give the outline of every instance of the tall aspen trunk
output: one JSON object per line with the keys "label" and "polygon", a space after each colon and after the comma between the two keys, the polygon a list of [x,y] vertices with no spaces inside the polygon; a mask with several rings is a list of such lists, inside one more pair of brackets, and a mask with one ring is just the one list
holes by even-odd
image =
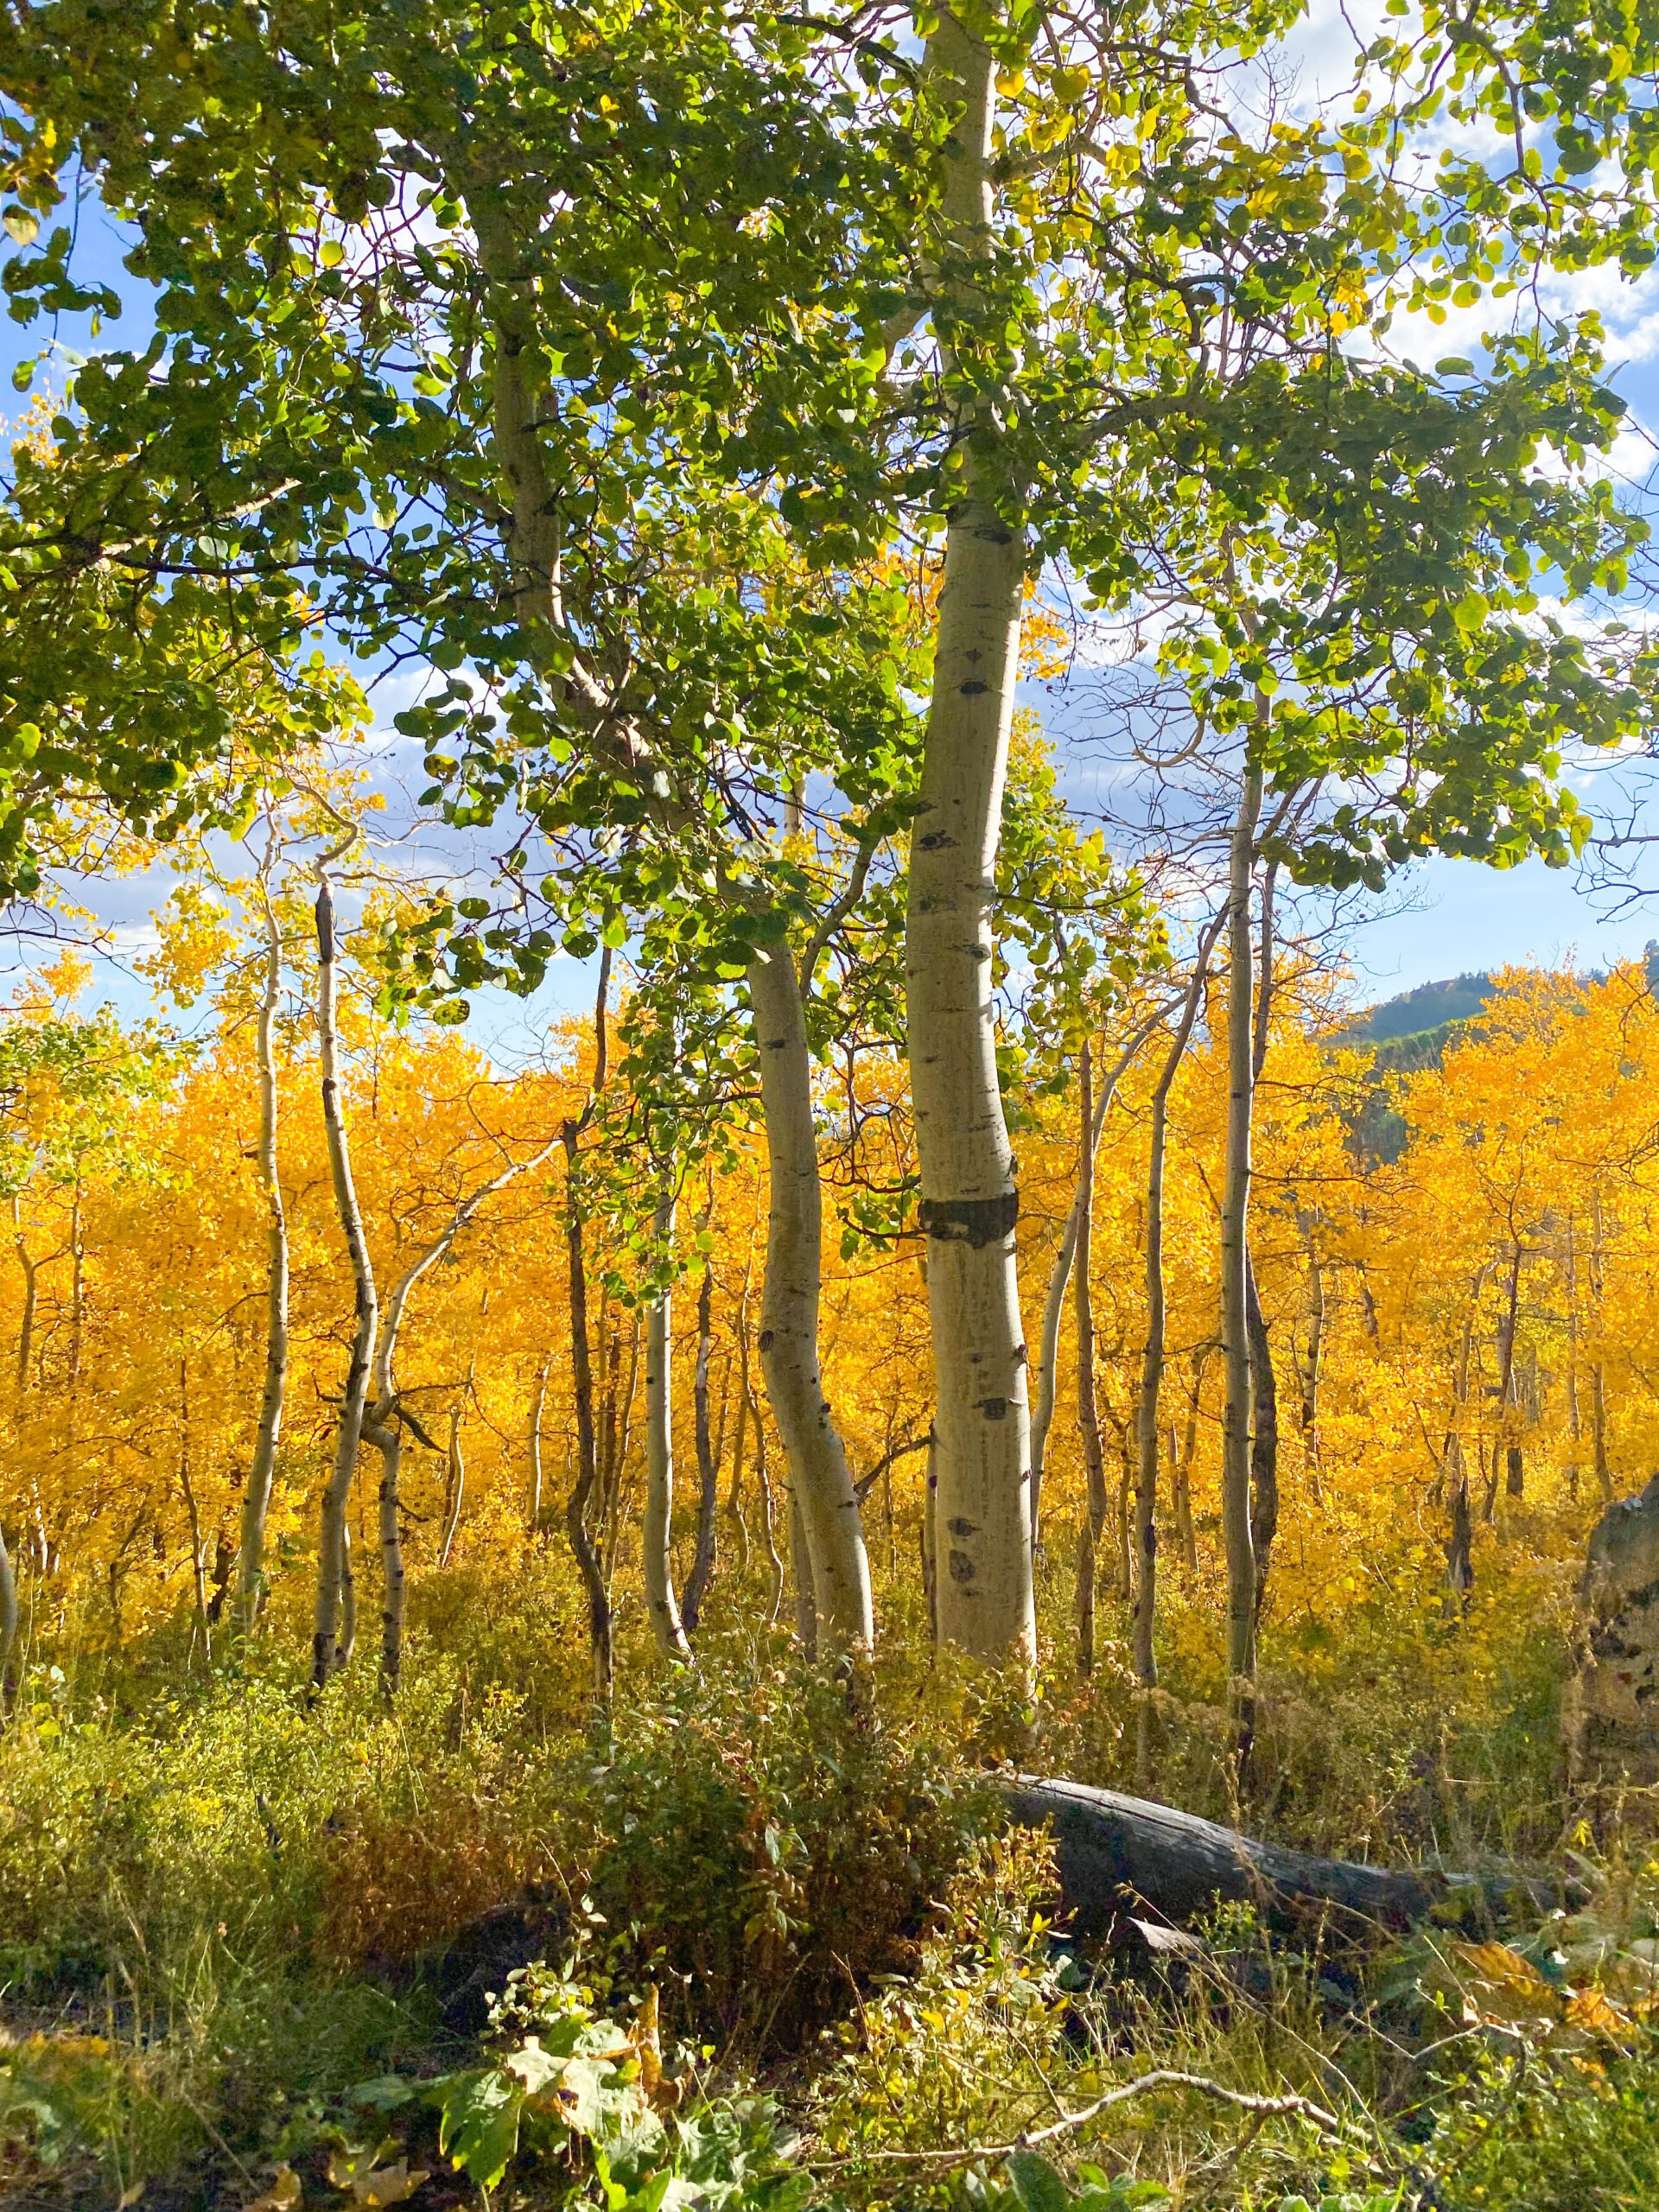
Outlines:
{"label": "tall aspen trunk", "polygon": [[786,944],[758,951],[748,969],[748,985],[760,1077],[768,1169],[769,1210],[759,1348],[773,1419],[786,1459],[791,1492],[799,1510],[814,1598],[828,1641],[840,1649],[868,1649],[874,1635],[869,1569],[858,1503],[842,1441],[824,1391],[818,1354],[822,1258],[822,1196],[804,1003],[798,974]]}
{"label": "tall aspen trunk", "polygon": [[1318,1247],[1315,1221],[1305,1219],[1301,1224],[1306,1241],[1308,1262],[1308,1324],[1306,1361],[1301,1369],[1300,1419],[1313,1497],[1315,1504],[1324,1505],[1319,1423],[1319,1392],[1323,1366],[1325,1305],[1324,1274]]}
{"label": "tall aspen trunk", "polygon": [[251,1637],[264,1596],[264,1545],[284,1404],[289,1349],[289,1245],[276,1149],[278,1102],[274,1031],[281,985],[281,931],[264,883],[266,944],[264,982],[256,1033],[256,1054],[259,1100],[259,1124],[256,1163],[267,1220],[265,1376],[255,1441],[240,1519],[240,1553],[238,1573],[237,1626],[243,1638]]}
{"label": "tall aspen trunk", "polygon": [[543,1426],[550,1364],[544,1360],[537,1370],[527,1414],[526,1445],[528,1467],[528,1526],[532,1533],[538,1533],[543,1527]]}
{"label": "tall aspen trunk", "polygon": [[1255,1675],[1255,1568],[1250,1521],[1251,1363],[1248,1318],[1248,1236],[1251,1167],[1255,1003],[1250,907],[1255,833],[1264,784],[1261,770],[1247,766],[1231,837],[1227,913],[1230,962],[1228,1020],[1229,1094],[1221,1228],[1221,1337],[1225,1368],[1222,1479],[1222,1516],[1228,1584],[1227,1671],[1235,1682],[1248,1683]]}
{"label": "tall aspen trunk", "polygon": [[1592,1192],[1592,1236],[1590,1260],[1591,1325],[1596,1350],[1591,1370],[1592,1465],[1599,1497],[1605,1504],[1613,1502],[1614,1491],[1609,1461],[1607,1404],[1603,1351],[1605,1241],[1604,1216],[1599,1188]]}
{"label": "tall aspen trunk", "polygon": [[1188,1046],[1199,1006],[1214,931],[1202,940],[1175,1033],[1151,1098],[1146,1215],[1145,1278],[1147,1329],[1136,1416],[1137,1474],[1135,1492],[1133,1660],[1137,1680],[1149,1688],[1157,1681],[1154,1640],[1157,1594],[1157,1484],[1161,1417],[1160,1399],[1166,1357],[1166,1299],[1163,1253],[1168,1103],[1173,1085]]}
{"label": "tall aspen trunk", "polygon": [[1569,1455],[1567,1470],[1569,1500],[1578,1502],[1581,1474],[1580,1454],[1583,1430],[1580,1382],[1580,1320],[1574,1227],[1569,1217],[1564,1240],[1564,1270],[1567,1304],[1567,1330],[1568,1344],[1566,1390],[1569,1446]]}
{"label": "tall aspen trunk", "polygon": [[347,1570],[347,1508],[361,1437],[378,1317],[378,1295],[355,1189],[340,1090],[336,1016],[336,949],[332,888],[327,874],[321,871],[315,914],[319,960],[317,1014],[321,1066],[321,1101],[334,1200],[353,1272],[355,1323],[338,1419],[333,1469],[322,1496],[313,1646],[313,1692],[320,1692],[337,1667],[342,1584]]}
{"label": "tall aspen trunk", "polygon": [[1183,1562],[1189,1572],[1196,1572],[1198,1562],[1195,1526],[1192,1502],[1192,1474],[1196,1458],[1200,1414],[1203,1374],[1213,1345],[1207,1344],[1198,1346],[1192,1354],[1185,1430],[1173,1486],[1172,1510]]}
{"label": "tall aspen trunk", "polygon": [[340,1606],[340,1628],[336,1652],[336,1669],[342,1669],[348,1666],[354,1653],[357,1626],[357,1610],[353,1549],[348,1518],[341,1534],[341,1567]]}
{"label": "tall aspen trunk", "polygon": [[192,1586],[196,1623],[202,1640],[204,1667],[211,1669],[213,1655],[205,1536],[194,1480],[188,1360],[181,1358],[179,1369],[180,1436],[179,1473],[181,1491],[185,1505],[191,1550]]}
{"label": "tall aspen trunk", "polygon": [[[1030,1444],[1032,1541],[1034,1548],[1039,1545],[1041,1484],[1058,1393],[1058,1344],[1065,1298],[1075,1255],[1078,1218],[1078,1192],[1076,1188],[1049,1275],[1039,1345],[1037,1403],[1032,1415]],[[1091,1160],[1096,1156],[1117,1085],[1138,1051],[1165,1016],[1161,1007],[1130,1037],[1109,1078],[1101,1085],[1096,1100],[1090,1140]]]}
{"label": "tall aspen trunk", "polygon": [[[684,1662],[691,1657],[674,1592],[671,1548],[673,1478],[671,1344],[671,1294],[665,1288],[660,1299],[648,1309],[646,1326],[646,1490],[642,1531],[643,1571],[649,1615],[658,1649],[665,1656]],[[659,1198],[655,1212],[654,1234],[664,1249],[672,1244],[674,1200],[671,1191]]]}
{"label": "tall aspen trunk", "polygon": [[796,1632],[804,1655],[809,1660],[817,1659],[819,1647],[820,1610],[806,1522],[798,1495],[791,1489],[790,1522],[790,1559],[795,1608]]}
{"label": "tall aspen trunk", "polygon": [[1483,1503],[1482,1521],[1490,1526],[1494,1521],[1501,1474],[1508,1462],[1510,1471],[1510,1494],[1516,1494],[1512,1457],[1516,1448],[1510,1429],[1514,1397],[1515,1359],[1522,1252],[1518,1237],[1514,1244],[1504,1315],[1500,1324],[1499,1375],[1497,1389],[1499,1432],[1492,1445],[1491,1474]]}
{"label": "tall aspen trunk", "polygon": [[[1026,1348],[1019,1311],[1014,1236],[1019,1196],[996,1071],[993,996],[993,883],[1017,677],[1026,557],[1023,524],[1010,516],[1008,495],[964,434],[947,531],[919,806],[910,842],[906,938],[908,1054],[920,1170],[937,1402],[939,1563],[938,1606],[940,1637],[982,1658],[1029,1667],[1035,1662]],[[988,271],[995,251],[992,185],[995,63],[990,50],[947,11],[927,41],[925,70],[959,115],[942,154],[941,205],[951,270],[935,327],[977,303],[976,271]],[[989,404],[965,400],[958,428],[991,427]]]}
{"label": "tall aspen trunk", "polygon": [[5,1541],[3,1526],[0,1526],[0,1718],[3,1718],[15,1700],[16,1686],[13,1670],[13,1659],[17,1643],[20,1618],[19,1594],[15,1567]]}
{"label": "tall aspen trunk", "polygon": [[1477,1306],[1487,1271],[1484,1266],[1476,1277],[1465,1313],[1453,1383],[1453,1403],[1442,1452],[1442,1466],[1450,1485],[1450,1525],[1446,1548],[1447,1579],[1453,1607],[1461,1611],[1475,1580],[1472,1559],[1473,1520],[1467,1463],[1459,1422],[1467,1402]]}
{"label": "tall aspen trunk", "polygon": [[[1251,1408],[1249,1522],[1255,1578],[1254,1612],[1258,1624],[1263,1611],[1280,1505],[1278,1475],[1279,1419],[1276,1381],[1247,1226],[1245,1239],[1246,1327],[1249,1344]],[[1252,1103],[1264,1069],[1269,1036],[1274,979],[1274,900],[1276,866],[1270,861],[1264,872],[1261,896],[1261,938],[1250,1068]]]}
{"label": "tall aspen trunk", "polygon": [[1075,1269],[1075,1302],[1077,1375],[1077,1410],[1088,1497],[1079,1541],[1077,1575],[1077,1666],[1081,1675],[1093,1672],[1098,1554],[1109,1509],[1096,1386],[1091,1272],[1093,1190],[1093,1157],[1087,1141],[1092,1127],[1092,1066],[1090,1043],[1084,1039],[1079,1058],[1080,1126],[1084,1161],[1080,1178]]}
{"label": "tall aspen trunk", "polygon": [[466,1482],[466,1464],[461,1441],[461,1410],[459,1403],[449,1409],[446,1463],[446,1514],[438,1565],[441,1569],[447,1567],[463,1512]]}
{"label": "tall aspen trunk", "polygon": [[743,1486],[751,1393],[750,1352],[747,1320],[748,1275],[747,1271],[736,1321],[739,1371],[731,1479],[725,1509],[734,1529],[738,1547],[740,1575],[747,1575],[751,1562],[752,1550],[748,1524],[743,1509]]}
{"label": "tall aspen trunk", "polygon": [[[576,1431],[577,1458],[575,1478],[564,1508],[567,1535],[587,1596],[594,1695],[601,1708],[608,1709],[613,1686],[613,1610],[602,1557],[588,1524],[599,1476],[599,1454],[595,1420],[578,1150],[579,1122],[572,1118],[564,1123],[563,1135],[566,1165],[566,1232],[573,1395]],[[539,1394],[535,1424],[539,1428]]]}
{"label": "tall aspen trunk", "polygon": [[683,1595],[682,1620],[688,1637],[696,1632],[715,1569],[718,1500],[718,1456],[711,1433],[709,1376],[712,1352],[712,1302],[714,1278],[711,1262],[705,1260],[699,1291],[697,1311],[698,1327],[693,1389],[694,1435],[698,1471],[698,1514],[693,1560]]}
{"label": "tall aspen trunk", "polygon": [[382,1611],[379,1669],[382,1692],[390,1699],[399,1689],[406,1611],[406,1571],[403,1555],[400,1516],[402,1429],[396,1417],[380,1421],[378,1403],[365,1413],[362,1437],[381,1454],[381,1474],[377,1499],[378,1535],[382,1566]]}

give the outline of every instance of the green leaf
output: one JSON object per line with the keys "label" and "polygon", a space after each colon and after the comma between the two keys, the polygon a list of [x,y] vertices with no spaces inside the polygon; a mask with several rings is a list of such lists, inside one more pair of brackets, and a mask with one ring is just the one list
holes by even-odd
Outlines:
{"label": "green leaf", "polygon": [[1037,2152],[1026,2149],[1017,2149],[1008,2154],[1006,2163],[1014,2189],[1023,2212],[1068,2212],[1071,2198],[1066,2185],[1057,2170]]}
{"label": "green leaf", "polygon": [[433,2085],[432,2099],[441,2113],[440,2150],[484,2189],[493,2189],[501,2179],[517,2149],[524,2092],[503,2069],[493,2067],[449,2076]]}
{"label": "green leaf", "polygon": [[38,235],[40,226],[38,217],[31,211],[16,203],[11,203],[0,214],[0,226],[17,245],[25,246],[33,243]]}

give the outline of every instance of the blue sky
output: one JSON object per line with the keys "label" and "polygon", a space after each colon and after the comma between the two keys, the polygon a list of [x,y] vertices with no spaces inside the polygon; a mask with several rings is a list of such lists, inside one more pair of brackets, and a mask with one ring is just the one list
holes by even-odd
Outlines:
{"label": "blue sky", "polygon": [[[1436,861],[1414,868],[1346,938],[1358,999],[1370,1001],[1433,979],[1513,962],[1596,967],[1640,953],[1659,933],[1659,895],[1628,899],[1587,882],[1580,871],[1550,871],[1536,861],[1502,874],[1469,863]],[[1562,312],[1593,307],[1607,325],[1618,388],[1630,407],[1629,426],[1613,456],[1613,474],[1624,495],[1644,502],[1655,454],[1646,425],[1659,423],[1659,276],[1634,287],[1592,271],[1558,288],[1548,304]],[[1346,78],[1356,16],[1332,0],[1315,0],[1300,37],[1296,105],[1313,105]],[[102,208],[90,201],[81,210],[75,265],[118,285],[131,304],[100,342],[124,347],[143,343],[149,323],[140,290],[120,268],[121,238]],[[480,1005],[482,1032],[526,1046],[546,1015],[586,1000],[588,982],[575,963],[564,964],[531,1007]],[[1394,349],[1421,360],[1471,350],[1478,342],[1484,311],[1473,310],[1439,328],[1396,329]],[[12,366],[38,351],[45,334],[0,320],[0,409],[16,422],[26,403],[20,397],[6,406]],[[1619,772],[1574,777],[1593,813],[1621,813],[1639,797]],[[130,883],[110,891],[106,918],[130,926],[142,919],[149,887]],[[80,323],[59,329],[64,366],[99,343]],[[138,988],[112,974],[109,984],[118,999],[130,1001]],[[48,378],[60,385],[62,366]],[[1650,879],[1659,887],[1659,860]]]}

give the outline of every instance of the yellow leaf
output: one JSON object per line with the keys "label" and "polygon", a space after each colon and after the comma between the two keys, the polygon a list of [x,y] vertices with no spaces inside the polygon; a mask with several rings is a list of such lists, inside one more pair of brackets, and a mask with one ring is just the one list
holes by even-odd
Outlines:
{"label": "yellow leaf", "polygon": [[287,2164],[278,2164],[270,2188],[246,2208],[246,2212],[293,2212],[302,2201],[302,2188],[298,2177]]}

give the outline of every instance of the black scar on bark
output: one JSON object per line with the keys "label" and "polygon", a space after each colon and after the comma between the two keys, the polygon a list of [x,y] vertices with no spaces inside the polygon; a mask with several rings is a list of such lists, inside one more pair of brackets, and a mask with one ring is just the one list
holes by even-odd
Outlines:
{"label": "black scar on bark", "polygon": [[1007,1417],[1009,1402],[1004,1397],[988,1397],[980,1402],[978,1408],[988,1421],[1001,1421]]}
{"label": "black scar on bark", "polygon": [[774,1339],[774,1332],[770,1329],[761,1331],[758,1342],[758,1349],[763,1352],[769,1350]]}
{"label": "black scar on bark", "polygon": [[985,694],[990,687],[983,682],[975,679],[964,683],[959,686],[959,696],[975,696]]}
{"label": "black scar on bark", "polygon": [[967,1538],[977,1533],[979,1526],[965,1516],[958,1515],[951,1517],[947,1523],[949,1533],[957,1537]]}
{"label": "black scar on bark", "polygon": [[919,850],[931,851],[952,847],[956,842],[946,831],[935,831],[923,836],[916,841]]}
{"label": "black scar on bark", "polygon": [[958,1584],[964,1584],[973,1580],[976,1571],[973,1561],[966,1553],[953,1548],[949,1554],[949,1569],[952,1580]]}
{"label": "black scar on bark", "polygon": [[976,1250],[1004,1239],[1014,1231],[1019,1216],[1018,1192],[1010,1192],[988,1198],[953,1200],[921,1200],[920,1224],[926,1236],[942,1240],[964,1242]]}

